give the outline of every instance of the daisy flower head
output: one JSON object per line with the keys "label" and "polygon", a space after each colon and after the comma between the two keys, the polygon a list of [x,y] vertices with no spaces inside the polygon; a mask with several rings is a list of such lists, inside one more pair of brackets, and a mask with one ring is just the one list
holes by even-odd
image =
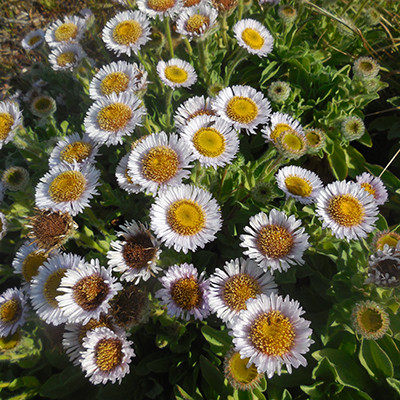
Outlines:
{"label": "daisy flower head", "polygon": [[98,151],[98,145],[93,140],[89,138],[88,134],[84,133],[82,137],[77,133],[74,133],[59,140],[50,155],[49,160],[49,165],[50,169],[62,164],[83,166],[85,164],[93,164]]}
{"label": "daisy flower head", "polygon": [[359,57],[354,63],[353,68],[353,72],[355,76],[361,79],[368,80],[374,78],[378,75],[380,68],[379,64],[373,58],[369,57]]}
{"label": "daisy flower head", "polygon": [[396,244],[396,247],[389,247],[389,245],[385,244],[383,250],[377,250],[370,258],[368,268],[368,277],[365,283],[367,284],[372,283],[380,287],[396,287],[400,285],[400,246]]}
{"label": "daisy flower head", "polygon": [[86,57],[86,54],[82,48],[78,43],[67,43],[54,48],[49,55],[49,61],[53,70],[58,71],[72,71],[77,68],[80,63],[82,59]]}
{"label": "daisy flower head", "polygon": [[142,88],[143,84],[143,75],[145,75],[145,82],[147,78],[147,72],[141,70],[136,63],[130,63],[123,61],[119,61],[117,62],[113,62],[102,67],[93,78],[90,84],[89,93],[91,99],[96,100],[105,96],[109,96],[113,91],[117,95],[124,92],[134,92]]}
{"label": "daisy flower head", "polygon": [[84,121],[85,129],[91,139],[100,144],[104,144],[107,146],[120,144],[123,142],[122,137],[131,134],[136,126],[141,124],[142,117],[147,113],[142,101],[137,96],[132,93],[124,92],[117,95],[113,92],[108,96],[96,100],[89,109]]}
{"label": "daisy flower head", "polygon": [[132,222],[127,222],[121,227],[122,231],[117,232],[117,236],[123,238],[122,240],[112,241],[111,246],[112,250],[107,253],[108,264],[116,272],[122,272],[121,279],[129,282],[133,281],[137,284],[140,280],[147,281],[152,275],[157,273],[160,269],[156,263],[160,255],[159,243],[150,233],[146,226],[133,220]]}
{"label": "daisy flower head", "polygon": [[363,188],[358,184],[353,182],[337,181],[327,185],[327,186],[321,190],[316,200],[316,214],[322,222],[322,228],[330,228],[332,232],[337,238],[351,240],[366,237],[374,228],[374,223],[377,219],[378,209],[375,199]]}
{"label": "daisy flower head", "polygon": [[177,251],[182,251],[187,254],[188,250],[195,251],[198,247],[203,248],[205,244],[215,239],[215,234],[221,229],[222,223],[219,205],[209,192],[203,189],[190,185],[170,186],[161,192],[160,192],[150,209],[151,229],[162,242],[169,248],[173,247]]}
{"label": "daisy flower head", "polygon": [[7,232],[7,221],[4,214],[0,212],[0,240],[4,237]]}
{"label": "daisy flower head", "polygon": [[184,60],[173,58],[166,62],[160,60],[157,65],[157,72],[162,82],[173,89],[180,87],[184,87],[187,88],[194,84],[197,80],[197,75],[195,70],[193,66]]}
{"label": "daisy flower head", "polygon": [[230,163],[234,158],[239,149],[239,140],[237,132],[233,129],[231,125],[221,118],[213,116],[198,116],[190,121],[181,133],[181,137],[187,144],[196,159],[205,167],[212,167],[216,169]]}
{"label": "daisy flower head", "polygon": [[276,147],[283,156],[288,159],[298,159],[304,155],[305,155],[308,149],[307,146],[307,141],[304,134],[290,128],[281,133],[276,142]]}
{"label": "daisy flower head", "polygon": [[208,303],[209,289],[209,280],[204,278],[204,270],[198,277],[198,270],[191,264],[183,263],[185,264],[171,266],[162,278],[158,278],[164,287],[156,292],[156,297],[160,298],[162,304],[167,306],[167,310],[168,315],[182,318],[187,321],[193,316],[196,319],[202,320],[208,316],[210,312]]}
{"label": "daisy flower head", "polygon": [[287,82],[283,81],[275,81],[270,84],[270,85],[268,89],[268,98],[269,98],[274,102],[278,104],[282,104],[283,103],[288,99],[291,92],[291,88],[289,84]]}
{"label": "daisy flower head", "polygon": [[57,255],[46,261],[39,267],[38,274],[33,278],[30,286],[31,290],[30,296],[32,302],[32,306],[40,318],[48,324],[57,326],[68,321],[60,308],[55,296],[62,294],[59,290],[60,283],[67,270],[71,268],[77,268],[84,263],[84,259],[74,254],[65,253]]}
{"label": "daisy flower head", "polygon": [[204,115],[209,116],[215,115],[215,113],[211,106],[211,99],[207,97],[201,96],[195,96],[190,98],[180,105],[176,111],[174,119],[175,124],[175,128],[180,132],[182,132],[185,126],[195,117]]}
{"label": "daisy flower head", "polygon": [[168,136],[164,131],[147,136],[136,145],[131,151],[128,163],[128,173],[132,180],[148,192],[156,194],[158,190],[167,186],[181,185],[182,179],[189,177],[192,158],[191,150],[186,145],[175,133]]}
{"label": "daisy flower head", "polygon": [[102,33],[103,40],[107,49],[115,52],[119,56],[125,53],[129,58],[132,53],[137,54],[141,47],[149,41],[151,32],[150,23],[145,14],[140,11],[125,11],[119,13],[106,23]]}
{"label": "daisy flower head", "polygon": [[210,277],[210,284],[209,305],[212,313],[216,313],[219,318],[230,326],[234,324],[236,318],[242,310],[246,310],[246,301],[251,298],[254,298],[262,293],[269,295],[277,292],[277,287],[272,274],[268,271],[264,271],[251,259],[236,258],[225,263],[223,270],[218,267]]}
{"label": "daisy flower head", "polygon": [[322,148],[324,148],[326,141],[326,135],[324,131],[320,129],[314,128],[309,128],[304,130],[305,137],[306,137],[308,152],[312,154],[318,153]]}
{"label": "daisy flower head", "polygon": [[128,153],[121,159],[117,166],[115,175],[116,175],[117,182],[120,188],[130,193],[134,193],[134,194],[142,192],[145,190],[142,186],[133,181],[133,180],[129,173],[128,164],[130,153]]}
{"label": "daisy flower head", "polygon": [[28,35],[27,34],[21,42],[22,47],[26,50],[30,51],[40,47],[44,42],[45,40],[45,32],[41,29],[30,32]]}
{"label": "daisy flower head", "polygon": [[291,265],[296,264],[300,265],[304,264],[302,257],[304,252],[309,246],[308,239],[309,235],[305,233],[300,220],[296,220],[292,214],[289,218],[284,212],[272,209],[268,215],[263,212],[261,212],[250,218],[249,225],[243,229],[248,234],[243,234],[239,237],[241,241],[240,246],[248,249],[243,253],[256,261],[263,270],[267,271],[269,266],[272,271],[286,271]]}
{"label": "daisy flower head", "polygon": [[133,343],[127,340],[125,335],[118,334],[106,327],[99,327],[89,331],[83,341],[82,345],[84,349],[81,354],[80,361],[82,369],[85,373],[85,377],[89,377],[89,381],[94,384],[106,384],[109,380],[112,384],[117,381],[120,382],[125,375],[129,373],[129,364],[135,355],[134,351],[131,346]]}
{"label": "daisy flower head", "polygon": [[54,114],[57,109],[56,101],[50,96],[44,95],[40,95],[36,97],[31,101],[30,109],[33,115],[40,118],[46,118]]}
{"label": "daisy flower head", "polygon": [[385,335],[389,328],[390,322],[389,316],[385,310],[377,303],[373,301],[367,300],[368,301],[363,301],[356,304],[352,311],[352,318],[353,326],[357,333],[368,340],[376,340],[381,338]]}
{"label": "daisy flower head", "polygon": [[323,186],[322,182],[318,176],[313,172],[297,166],[288,166],[280,169],[276,175],[276,179],[278,186],[285,194],[287,198],[291,197],[303,204],[309,204],[314,202],[319,192]]}
{"label": "daisy flower head", "polygon": [[362,186],[365,191],[371,194],[374,198],[377,205],[382,205],[387,201],[388,197],[387,191],[381,179],[370,174],[365,171],[363,174],[356,177],[356,182]]}
{"label": "daisy flower head", "polygon": [[3,172],[1,180],[2,183],[5,188],[11,191],[19,191],[23,190],[28,186],[29,182],[29,172],[25,168],[18,166],[15,166],[8,168]]}
{"label": "daisy flower head", "polygon": [[386,230],[382,231],[380,231],[375,234],[373,238],[372,244],[371,248],[372,246],[373,251],[382,250],[384,249],[385,245],[390,248],[396,248],[400,242],[400,236],[397,232]]}
{"label": "daisy flower head", "polygon": [[17,103],[13,101],[1,101],[0,104],[0,150],[2,146],[8,143],[13,139],[18,127],[22,124],[22,114]]}
{"label": "daisy flower head", "polygon": [[98,319],[102,313],[106,313],[110,306],[109,303],[111,299],[122,287],[120,283],[116,282],[117,279],[113,277],[111,268],[107,269],[100,265],[98,259],[93,259],[88,263],[80,263],[79,268],[68,269],[61,281],[58,291],[63,293],[55,297],[59,306],[69,322],[74,323],[80,322],[86,324],[91,318]]}
{"label": "daisy flower head", "polygon": [[187,37],[190,40],[196,38],[200,38],[204,39],[207,34],[216,26],[218,16],[218,12],[207,4],[203,3],[201,5],[185,8],[178,18],[176,22],[176,32]]}
{"label": "daisy flower head", "polygon": [[45,35],[45,39],[48,44],[51,48],[55,48],[61,45],[71,43],[77,43],[82,37],[86,29],[86,25],[84,19],[77,16],[67,16],[62,21],[58,20],[51,24],[46,31]]}
{"label": "daisy flower head", "polygon": [[266,124],[269,119],[271,110],[269,101],[265,98],[262,93],[249,86],[234,85],[234,86],[225,88],[219,92],[212,104],[213,110],[222,118],[232,125],[237,129],[245,129],[248,134],[256,134],[255,130],[259,124]]}
{"label": "daisy flower head", "polygon": [[234,25],[233,29],[235,37],[238,42],[239,46],[247,50],[250,54],[254,54],[260,57],[265,57],[272,52],[273,48],[274,40],[270,32],[261,23],[256,20],[248,18],[249,19],[243,19],[239,21]]}
{"label": "daisy flower head", "polygon": [[14,334],[20,326],[24,324],[27,311],[27,300],[24,294],[20,289],[14,288],[10,288],[3,292],[0,296],[0,337],[5,337]]}
{"label": "daisy flower head", "polygon": [[360,138],[364,135],[365,131],[365,127],[364,123],[361,118],[360,118],[356,116],[350,116],[346,118],[342,121],[341,127],[341,131],[343,135],[346,139],[350,141],[359,139]]}
{"label": "daisy flower head", "polygon": [[279,112],[274,112],[271,116],[270,124],[262,129],[262,135],[268,143],[268,141],[276,143],[278,138],[282,135],[282,133],[288,130],[292,130],[297,132],[302,135],[304,135],[303,129],[300,123],[288,114],[284,114]]}
{"label": "daisy flower head", "polygon": [[76,164],[72,165],[64,164],[60,164],[44,175],[36,187],[35,200],[36,207],[40,209],[50,209],[54,211],[69,212],[73,217],[84,210],[84,208],[88,206],[91,198],[98,193],[96,188],[99,184],[100,171],[96,170],[91,164],[85,164],[80,167]]}
{"label": "daisy flower head", "polygon": [[278,12],[279,17],[283,20],[284,23],[288,24],[292,24],[297,19],[298,13],[296,9],[296,8],[291,5],[287,4],[286,4],[279,7]]}
{"label": "daisy flower head", "polygon": [[140,11],[146,14],[149,18],[153,19],[157,17],[162,21],[164,18],[169,17],[173,19],[181,12],[182,8],[182,0],[137,0],[137,5]]}
{"label": "daisy flower head", "polygon": [[307,362],[302,354],[308,352],[310,345],[315,342],[310,338],[312,331],[309,327],[311,323],[300,316],[305,313],[298,301],[290,300],[289,296],[284,297],[274,294],[268,295],[262,294],[256,298],[247,300],[247,309],[240,313],[230,333],[233,337],[234,349],[240,353],[241,358],[249,357],[249,364],[254,363],[259,373],[266,373],[269,379],[276,373],[281,374],[282,365],[285,364],[288,373],[292,373],[292,367],[297,368],[301,365],[306,366]]}

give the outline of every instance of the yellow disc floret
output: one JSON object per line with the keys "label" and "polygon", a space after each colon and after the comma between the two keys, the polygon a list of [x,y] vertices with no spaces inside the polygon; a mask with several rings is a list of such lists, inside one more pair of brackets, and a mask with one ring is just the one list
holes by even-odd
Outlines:
{"label": "yellow disc floret", "polygon": [[46,256],[45,252],[39,251],[34,251],[26,256],[22,264],[22,274],[26,282],[31,282],[32,278],[38,274],[38,270],[41,265],[49,258]]}
{"label": "yellow disc floret", "polygon": [[123,358],[122,346],[122,342],[117,338],[105,338],[100,340],[96,347],[95,352],[96,364],[98,368],[102,371],[107,372],[111,371],[118,366],[121,362]]}
{"label": "yellow disc floret", "polygon": [[15,299],[10,299],[2,304],[0,307],[0,321],[7,323],[10,323],[18,319],[21,314],[22,310],[22,308],[20,302]]}
{"label": "yellow disc floret", "polygon": [[224,302],[229,308],[233,310],[238,311],[246,309],[246,301],[251,298],[255,298],[259,294],[261,294],[261,288],[259,282],[253,277],[247,274],[243,273],[242,274],[238,274],[231,277],[225,282],[222,293],[222,297]]}
{"label": "yellow disc floret", "polygon": [[85,191],[86,185],[86,179],[83,174],[79,171],[66,171],[59,174],[51,183],[49,187],[49,193],[52,200],[57,203],[71,201],[75,201],[79,199]]}
{"label": "yellow disc floret", "polygon": [[198,130],[194,135],[192,140],[195,148],[202,155],[206,157],[217,157],[221,155],[225,150],[225,137],[216,129],[211,127],[207,128],[204,127]]}
{"label": "yellow disc floret", "polygon": [[66,269],[60,268],[48,276],[46,282],[44,283],[43,294],[49,305],[50,305],[54,308],[58,308],[58,302],[55,297],[64,294],[58,290],[62,279],[65,275]]}
{"label": "yellow disc floret", "polygon": [[78,33],[78,28],[75,24],[71,23],[65,23],[61,25],[55,30],[54,35],[55,39],[60,42],[73,40],[77,37]]}
{"label": "yellow disc floret", "polygon": [[272,258],[278,258],[283,257],[289,254],[294,244],[294,239],[292,234],[285,228],[281,226],[277,225],[268,225],[263,227],[260,231],[256,240],[259,249],[261,253],[265,256]]}
{"label": "yellow disc floret", "polygon": [[128,20],[119,23],[115,28],[112,34],[113,38],[115,42],[121,45],[126,45],[135,44],[138,40],[142,34],[142,28],[139,22],[132,20]]}
{"label": "yellow disc floret", "polygon": [[0,140],[5,140],[8,136],[14,123],[14,119],[11,114],[10,114],[6,112],[2,112],[4,113],[0,113]]}
{"label": "yellow disc floret", "polygon": [[125,91],[128,87],[129,81],[129,77],[126,73],[120,72],[112,72],[105,77],[102,81],[100,85],[100,89],[103,95],[111,95],[114,91],[117,95]]}
{"label": "yellow disc floret", "polygon": [[76,303],[82,308],[87,311],[95,310],[104,300],[107,296],[109,292],[109,287],[102,277],[98,275],[91,275],[81,279],[74,285],[73,290],[73,296]]}
{"label": "yellow disc floret", "polygon": [[202,294],[199,285],[197,281],[193,276],[188,278],[181,278],[174,282],[171,288],[171,296],[174,302],[181,308],[185,310],[191,310],[197,307],[201,304],[202,298]]}
{"label": "yellow disc floret", "polygon": [[353,196],[349,194],[343,194],[334,196],[330,199],[327,207],[327,211],[330,217],[338,224],[342,226],[349,227],[359,225],[362,221],[365,214],[364,208],[359,200]]}
{"label": "yellow disc floret", "polygon": [[125,128],[131,119],[133,114],[132,109],[128,105],[121,103],[114,103],[109,105],[102,108],[99,112],[97,116],[97,121],[100,129],[110,132],[116,132],[121,129]]}
{"label": "yellow disc floret", "polygon": [[60,153],[60,158],[61,160],[71,164],[75,161],[79,163],[83,161],[89,157],[91,153],[93,146],[87,142],[77,141],[67,145]]}
{"label": "yellow disc floret", "polygon": [[172,178],[177,174],[179,167],[179,161],[177,153],[172,149],[166,146],[158,146],[153,148],[143,157],[142,164],[142,172],[146,179],[153,181],[157,183],[162,183],[166,182]]}
{"label": "yellow disc floret", "polygon": [[168,223],[172,229],[176,232],[181,235],[188,236],[194,235],[200,232],[204,228],[205,222],[205,214],[201,206],[194,201],[184,199],[186,200],[179,200],[173,203],[168,210],[167,215],[167,219]]}
{"label": "yellow disc floret", "polygon": [[288,191],[292,194],[298,196],[304,197],[308,197],[312,192],[312,187],[309,181],[303,178],[296,176],[288,176],[285,180],[285,185]]}
{"label": "yellow disc floret", "polygon": [[65,52],[60,54],[57,58],[57,64],[62,67],[66,67],[68,65],[74,64],[76,61],[76,55],[74,52],[70,51],[71,52]]}
{"label": "yellow disc floret", "polygon": [[251,98],[239,96],[235,96],[229,101],[226,107],[226,112],[230,119],[234,121],[242,124],[246,124],[250,123],[257,117],[258,113],[258,109],[257,105]]}
{"label": "yellow disc floret", "polygon": [[201,33],[201,29],[202,27],[207,28],[210,22],[210,18],[208,16],[199,14],[194,14],[187,20],[186,25],[186,30],[191,33],[195,33],[199,34]]}
{"label": "yellow disc floret", "polygon": [[175,6],[176,0],[147,0],[147,6],[155,11],[162,12],[164,12],[171,8]]}
{"label": "yellow disc floret", "polygon": [[181,84],[187,81],[188,77],[188,74],[186,70],[175,65],[171,65],[166,67],[164,73],[165,73],[165,77],[170,81],[177,84]]}
{"label": "yellow disc floret", "polygon": [[264,44],[264,39],[257,30],[256,30],[252,28],[248,28],[244,29],[241,36],[242,36],[242,40],[250,47],[255,50],[257,50],[261,49]]}

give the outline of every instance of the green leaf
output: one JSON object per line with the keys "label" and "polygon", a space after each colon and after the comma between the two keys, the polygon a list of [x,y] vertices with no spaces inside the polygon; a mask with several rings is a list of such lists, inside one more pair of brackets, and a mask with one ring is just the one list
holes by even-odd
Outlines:
{"label": "green leaf", "polygon": [[399,380],[394,378],[389,377],[385,379],[391,387],[400,395],[400,382]]}
{"label": "green leaf", "polygon": [[188,394],[183,388],[178,385],[176,385],[174,389],[175,397],[178,400],[202,400],[203,398],[202,396],[196,393],[195,393],[192,395]]}
{"label": "green leaf", "polygon": [[202,375],[211,388],[214,390],[224,398],[233,393],[233,389],[231,387],[227,387],[224,382],[224,376],[219,369],[214,366],[207,358],[202,355],[200,357],[200,366]]}
{"label": "green leaf", "polygon": [[227,331],[223,331],[217,330],[207,325],[206,325],[201,328],[201,331],[204,337],[211,346],[212,350],[217,354],[224,354],[229,351],[232,345],[232,340],[230,336]]}
{"label": "green leaf", "polygon": [[339,143],[335,142],[334,144],[333,153],[328,155],[328,159],[330,167],[335,177],[339,180],[343,180],[347,177],[348,173],[348,169],[346,161],[346,154],[342,148]]}
{"label": "green leaf", "polygon": [[359,355],[360,362],[370,375],[374,377],[378,377],[382,376],[388,377],[392,377],[394,372],[392,363],[389,357],[377,343],[373,340],[365,340],[363,337],[361,344]]}

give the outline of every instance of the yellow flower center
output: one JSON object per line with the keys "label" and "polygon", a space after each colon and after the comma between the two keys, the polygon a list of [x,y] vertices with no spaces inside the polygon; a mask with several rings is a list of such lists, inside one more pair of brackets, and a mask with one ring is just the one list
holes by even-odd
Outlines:
{"label": "yellow flower center", "polygon": [[285,185],[288,191],[294,195],[300,196],[303,197],[307,197],[311,194],[312,190],[312,186],[311,186],[309,181],[303,178],[296,176],[290,176],[285,179]]}
{"label": "yellow flower center", "polygon": [[17,330],[14,334],[3,337],[0,337],[0,349],[3,350],[10,350],[15,348],[20,342],[21,338],[21,334],[19,330]]}
{"label": "yellow flower center", "polygon": [[41,112],[50,110],[53,106],[53,104],[49,98],[47,97],[40,97],[36,99],[35,98],[33,105],[33,106],[36,110],[41,111]]}
{"label": "yellow flower center", "polygon": [[54,33],[54,38],[55,36],[56,41],[62,42],[65,41],[69,41],[77,37],[78,32],[78,28],[75,24],[71,23],[64,23],[57,28]]}
{"label": "yellow flower center", "polygon": [[119,94],[127,90],[129,82],[129,76],[122,72],[112,72],[105,77],[102,81],[100,85],[100,89],[103,95],[109,95],[114,92],[118,95]]}
{"label": "yellow flower center", "polygon": [[107,296],[109,292],[109,287],[102,277],[98,275],[91,275],[81,279],[74,285],[73,290],[73,297],[76,304],[86,311],[91,311],[95,309],[100,306]]}
{"label": "yellow flower center", "polygon": [[304,143],[299,136],[295,132],[287,131],[281,135],[281,142],[285,149],[291,152],[298,152],[304,149]]}
{"label": "yellow flower center", "polygon": [[62,67],[72,64],[76,62],[76,55],[74,52],[70,51],[71,52],[65,52],[60,54],[57,58],[57,64]]}
{"label": "yellow flower center", "polygon": [[14,299],[10,299],[2,304],[0,307],[0,320],[5,323],[10,323],[18,319],[20,316],[22,312],[22,308],[20,302]]}
{"label": "yellow flower center", "polygon": [[83,341],[83,340],[86,336],[88,331],[94,330],[95,328],[100,327],[107,327],[111,329],[112,329],[112,327],[107,321],[106,316],[105,318],[103,314],[98,321],[95,319],[91,318],[87,324],[83,325],[79,328],[78,340],[81,345]]}
{"label": "yellow flower center", "polygon": [[288,125],[283,123],[278,123],[272,131],[270,135],[270,139],[274,142],[276,142],[279,137],[280,137],[282,133],[292,128]]}
{"label": "yellow flower center", "polygon": [[235,96],[228,102],[226,109],[227,115],[228,113],[229,118],[236,122],[243,124],[247,124],[253,121],[257,117],[258,113],[258,108],[256,103],[251,99],[247,97]]}
{"label": "yellow flower center", "polygon": [[136,43],[142,34],[142,28],[139,22],[132,20],[128,20],[119,23],[115,28],[112,35],[115,42],[119,44],[128,46],[128,45]]}
{"label": "yellow flower center", "polygon": [[142,172],[146,179],[153,181],[157,183],[162,183],[166,182],[172,178],[177,174],[179,167],[179,161],[177,153],[172,149],[166,146],[158,146],[153,148],[143,157],[142,162]]}
{"label": "yellow flower center", "polygon": [[344,194],[333,196],[330,200],[327,209],[330,217],[338,224],[346,227],[350,227],[358,225],[362,222],[365,212],[363,207],[361,203],[358,199],[353,196],[349,194]]}
{"label": "yellow flower center", "polygon": [[157,252],[157,248],[153,244],[148,234],[143,233],[135,236],[127,240],[123,248],[122,254],[125,262],[130,268],[134,269],[138,269],[147,268]]}
{"label": "yellow flower center", "polygon": [[294,239],[292,234],[285,228],[281,226],[277,225],[268,225],[263,227],[260,231],[256,240],[259,249],[262,254],[267,257],[272,258],[280,258],[286,256],[291,250],[294,244]]}
{"label": "yellow flower center", "polygon": [[186,23],[186,30],[191,33],[195,33],[199,34],[201,33],[201,29],[202,27],[206,28],[209,26],[210,20],[208,16],[199,14],[195,14],[189,18]]}
{"label": "yellow flower center", "polygon": [[48,259],[44,252],[34,251],[26,256],[22,264],[22,274],[26,282],[31,282],[32,278],[38,274],[38,270],[41,265]]}
{"label": "yellow flower center", "polygon": [[369,72],[373,70],[374,68],[374,64],[368,61],[363,61],[359,63],[359,67],[362,71],[367,72]]}
{"label": "yellow flower center", "polygon": [[121,103],[114,103],[104,107],[100,110],[97,116],[97,121],[99,125],[100,129],[110,132],[116,132],[126,127],[126,126],[131,119],[133,114],[132,110],[128,105]]}
{"label": "yellow flower center", "polygon": [[321,139],[320,135],[313,131],[311,131],[306,133],[306,138],[308,143],[311,147],[315,147],[319,145],[321,141]]}
{"label": "yellow flower center", "polygon": [[34,45],[41,40],[41,36],[37,35],[32,37],[31,37],[28,42],[29,46],[33,46]]}
{"label": "yellow flower center", "polygon": [[250,47],[255,50],[257,50],[261,49],[264,43],[264,39],[257,30],[256,30],[252,28],[247,28],[243,30],[242,35],[242,40]]}
{"label": "yellow flower center", "polygon": [[244,389],[251,386],[252,382],[258,381],[260,375],[257,370],[256,366],[253,363],[248,369],[247,365],[249,361],[249,358],[240,359],[240,352],[234,352],[228,361],[230,376],[236,384]]}
{"label": "yellow flower center", "polygon": [[58,308],[58,302],[55,297],[61,295],[64,293],[58,290],[62,279],[64,276],[67,269],[61,268],[49,275],[45,283],[44,282],[43,294],[49,305],[54,308]]}
{"label": "yellow flower center", "polygon": [[225,138],[217,129],[213,128],[200,128],[194,135],[192,140],[195,148],[202,155],[206,157],[217,157],[224,153],[225,149]]}
{"label": "yellow flower center", "polygon": [[390,247],[395,247],[399,241],[400,240],[400,236],[397,234],[393,232],[394,233],[389,233],[379,238],[377,242],[377,249],[382,250],[383,250],[385,244],[386,244]]}
{"label": "yellow flower center", "polygon": [[78,141],[69,144],[61,151],[60,156],[61,160],[71,164],[75,161],[79,163],[83,161],[89,157],[92,151],[92,144],[85,142]]}
{"label": "yellow flower center", "polygon": [[122,344],[120,340],[116,338],[105,338],[100,340],[96,346],[95,356],[96,360],[95,362],[98,368],[102,371],[107,372],[111,371],[115,368],[122,362],[123,356],[122,348]]}
{"label": "yellow flower center", "polygon": [[172,229],[180,235],[187,236],[191,236],[196,234],[200,232],[204,228],[205,222],[205,214],[201,206],[194,201],[185,199],[176,201],[172,204],[168,210],[167,215],[167,219],[168,223]]}
{"label": "yellow flower center", "polygon": [[193,276],[188,278],[181,278],[174,282],[171,288],[171,296],[173,300],[178,306],[184,310],[191,310],[197,307],[201,304],[202,298],[202,294],[199,285],[197,281]]}
{"label": "yellow flower center", "polygon": [[374,196],[374,198],[377,198],[376,193],[376,189],[370,184],[366,182],[362,182],[361,185],[365,191],[366,191],[370,194]]}
{"label": "yellow flower center", "polygon": [[49,193],[52,200],[57,203],[63,202],[74,201],[78,200],[84,192],[86,187],[86,179],[83,174],[79,171],[66,171],[59,174],[51,183],[49,187]]}
{"label": "yellow flower center", "polygon": [[383,320],[380,312],[372,308],[364,308],[360,310],[357,316],[357,320],[361,329],[367,333],[374,333],[378,331],[382,328],[383,324]]}
{"label": "yellow flower center", "polygon": [[147,6],[152,9],[159,12],[164,12],[171,8],[175,6],[176,0],[147,0]]}
{"label": "yellow flower center", "polygon": [[238,311],[246,309],[246,301],[251,298],[255,298],[259,294],[261,294],[261,288],[259,282],[253,277],[245,273],[241,273],[230,277],[225,283],[223,288],[222,295],[225,304],[232,310]]}
{"label": "yellow flower center", "polygon": [[165,71],[165,76],[170,82],[181,84],[187,81],[188,77],[188,74],[186,70],[175,65],[176,66],[172,65],[166,67],[164,73]]}
{"label": "yellow flower center", "polygon": [[11,130],[12,126],[14,123],[14,119],[11,114],[10,114],[6,112],[2,112],[4,113],[0,113],[0,139],[1,141],[6,139]]}
{"label": "yellow flower center", "polygon": [[187,117],[187,122],[186,120],[187,124],[189,121],[197,116],[206,115],[215,115],[215,112],[212,110],[203,108],[194,112]]}
{"label": "yellow flower center", "polygon": [[288,353],[294,345],[295,335],[293,326],[289,319],[279,311],[275,310],[273,311],[266,312],[257,317],[251,326],[249,336],[252,343],[257,350],[269,356],[282,356]]}

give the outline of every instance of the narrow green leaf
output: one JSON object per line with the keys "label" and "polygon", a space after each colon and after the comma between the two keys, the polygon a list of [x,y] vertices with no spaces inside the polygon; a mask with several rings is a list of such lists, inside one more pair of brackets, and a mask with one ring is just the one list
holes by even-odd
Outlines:
{"label": "narrow green leaf", "polygon": [[360,362],[370,375],[374,377],[382,376],[389,377],[393,377],[394,370],[393,365],[389,357],[377,343],[373,340],[368,340],[362,339],[359,355]]}

